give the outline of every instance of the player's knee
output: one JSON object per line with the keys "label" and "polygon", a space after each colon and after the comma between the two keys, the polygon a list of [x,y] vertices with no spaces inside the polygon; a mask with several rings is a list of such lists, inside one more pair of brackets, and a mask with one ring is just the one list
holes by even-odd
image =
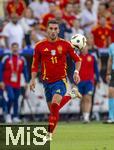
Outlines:
{"label": "player's knee", "polygon": [[62,96],[58,94],[54,94],[53,99],[52,97],[52,102],[59,104],[60,104],[62,97]]}

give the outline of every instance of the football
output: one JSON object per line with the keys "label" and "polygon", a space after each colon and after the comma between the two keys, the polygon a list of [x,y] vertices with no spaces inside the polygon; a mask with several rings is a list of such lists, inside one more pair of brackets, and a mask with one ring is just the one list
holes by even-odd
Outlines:
{"label": "football", "polygon": [[87,41],[85,36],[81,34],[76,34],[72,36],[71,39],[71,44],[72,44],[74,48],[79,48],[77,49],[82,50],[86,45],[86,43]]}

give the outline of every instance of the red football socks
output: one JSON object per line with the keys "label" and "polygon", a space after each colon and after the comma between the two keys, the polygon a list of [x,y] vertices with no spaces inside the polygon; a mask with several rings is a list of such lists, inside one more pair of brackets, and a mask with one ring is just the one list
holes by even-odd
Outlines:
{"label": "red football socks", "polygon": [[71,100],[71,96],[64,96],[61,101],[60,105],[56,103],[52,103],[50,109],[50,114],[49,118],[48,122],[49,120],[49,125],[48,130],[50,133],[54,133],[53,132],[58,122],[59,118],[59,110],[67,103]]}
{"label": "red football socks", "polygon": [[64,96],[61,101],[60,104],[59,110],[67,103],[71,100],[71,96]]}
{"label": "red football socks", "polygon": [[52,103],[51,106],[49,120],[49,126],[48,130],[50,133],[54,133],[53,132],[56,126],[59,119],[59,108],[60,106],[56,103]]}

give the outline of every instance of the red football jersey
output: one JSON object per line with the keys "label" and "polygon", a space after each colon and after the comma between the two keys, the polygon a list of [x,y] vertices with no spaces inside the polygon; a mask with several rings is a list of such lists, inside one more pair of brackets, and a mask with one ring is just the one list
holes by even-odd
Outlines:
{"label": "red football jersey", "polygon": [[23,0],[19,0],[17,4],[12,0],[8,2],[6,8],[7,11],[9,16],[13,13],[16,13],[20,16],[23,14],[26,7],[25,2]]}
{"label": "red football jersey", "polygon": [[81,61],[80,57],[76,54],[70,43],[62,39],[58,38],[55,42],[52,42],[47,39],[42,41],[39,43],[37,43],[35,47],[31,71],[34,72],[38,72],[38,67],[39,63],[41,63],[41,67],[42,79],[47,82],[50,83],[60,80],[64,78],[66,78],[66,72],[67,66],[66,57],[68,53],[74,61]]}
{"label": "red football jersey", "polygon": [[94,56],[93,56],[89,54],[85,54],[87,55],[80,54],[80,58],[82,59],[82,62],[79,74],[80,76],[81,81],[92,80],[90,81],[94,82],[94,76],[95,72],[94,67]]}
{"label": "red football jersey", "polygon": [[[15,88],[20,88],[21,74],[23,72],[24,66],[24,59],[21,57],[16,55],[12,55],[12,57],[8,56],[5,56],[7,57],[3,60],[3,64],[4,62],[5,64],[3,75],[3,80],[5,84],[5,85],[9,85]],[[15,82],[11,80],[11,77],[13,72],[16,73],[17,78],[17,82],[16,80]],[[5,59],[5,63],[4,61]]]}
{"label": "red football jersey", "polygon": [[64,11],[63,15],[63,19],[67,21],[67,22],[72,28],[74,20],[76,20],[76,17],[73,15],[67,15]]}
{"label": "red football jersey", "polygon": [[110,36],[110,30],[109,26],[104,27],[104,28],[100,26],[98,26],[92,30],[92,33],[94,37],[95,45],[99,48],[106,48],[108,45],[108,38],[106,38]]}

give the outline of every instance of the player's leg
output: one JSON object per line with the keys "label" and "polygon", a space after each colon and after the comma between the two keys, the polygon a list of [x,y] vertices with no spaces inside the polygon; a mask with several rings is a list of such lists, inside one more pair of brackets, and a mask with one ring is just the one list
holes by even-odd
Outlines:
{"label": "player's leg", "polygon": [[50,111],[50,113],[48,121],[48,131],[46,137],[45,136],[44,140],[49,141],[53,140],[52,139],[52,135],[57,123],[59,119],[59,101],[61,100],[62,96],[58,94],[55,94],[52,99],[52,103],[50,100],[52,98],[49,98],[49,92],[48,94],[47,100],[48,102],[48,107]]}
{"label": "player's leg", "polygon": [[108,122],[110,123],[114,123],[114,87],[109,87],[109,118]]}
{"label": "player's leg", "polygon": [[49,124],[50,124],[49,129],[49,130],[52,134],[56,126],[59,119],[59,113],[60,103],[62,99],[63,95],[64,96],[66,92],[66,87],[63,81],[61,80],[59,81],[58,81],[50,85],[52,97],[52,101],[50,109]]}
{"label": "player's leg", "polygon": [[3,113],[3,118],[5,122],[6,113],[7,113],[6,100],[5,100],[3,95],[3,91],[4,90],[0,89],[0,107],[2,107]]}
{"label": "player's leg", "polygon": [[13,108],[13,114],[14,112],[13,117],[13,122],[17,123],[20,122],[19,116],[18,113],[19,108],[18,104],[18,100],[20,95],[20,89],[17,89],[13,88],[14,93],[14,97]]}
{"label": "player's leg", "polygon": [[45,95],[47,103],[49,109],[50,111],[52,98],[51,90],[49,86],[50,85],[46,83],[42,84],[44,85]]}
{"label": "player's leg", "polygon": [[108,118],[109,118],[107,121],[107,123],[114,123],[114,73],[112,70],[111,77],[111,78],[109,86],[109,114]]}
{"label": "player's leg", "polygon": [[[49,111],[50,111],[50,113],[51,115],[51,107],[52,99],[52,95],[51,90],[49,84],[45,83],[44,86],[46,99]],[[47,141],[51,141],[52,139],[52,133],[49,132],[50,128],[50,119],[48,119],[48,131],[46,135],[46,137],[44,137],[44,140]],[[50,116],[50,115],[49,115],[49,116]]]}
{"label": "player's leg", "polygon": [[63,97],[60,103],[59,111],[61,108],[63,108],[64,105],[68,103],[71,99],[71,96],[69,95],[67,95]]}
{"label": "player's leg", "polygon": [[[77,87],[74,87],[71,92],[71,93],[68,94],[62,97],[62,99],[60,103],[60,109],[72,99],[76,98],[77,97],[81,99],[82,97],[80,93],[79,92]],[[65,85],[66,88],[67,86],[66,82],[64,79],[63,82]]]}
{"label": "player's leg", "polygon": [[60,102],[62,98],[63,97],[59,94],[54,94],[52,98],[52,101],[50,109],[49,123],[49,132],[52,133],[53,133],[54,130],[56,126],[59,119],[59,112]]}
{"label": "player's leg", "polygon": [[92,98],[93,88],[94,90],[92,82],[88,81],[86,83],[85,81],[85,86],[83,86],[84,90],[83,88],[84,92],[83,99],[81,104],[83,116],[84,122],[89,122],[89,118],[91,110],[92,104]]}
{"label": "player's leg", "polygon": [[11,111],[11,107],[12,107],[14,99],[14,95],[13,88],[10,86],[6,86],[6,90],[8,98],[7,105],[6,104],[7,108],[6,122],[8,123],[12,123]]}
{"label": "player's leg", "polygon": [[87,94],[83,96],[82,107],[83,117],[85,122],[89,122],[89,118],[91,110],[92,99],[92,95]]}
{"label": "player's leg", "polygon": [[72,99],[79,98],[81,101],[82,97],[82,96],[76,87],[74,87],[71,92],[72,93],[70,93],[67,95],[63,96],[63,97],[60,104],[60,109],[65,105]]}

